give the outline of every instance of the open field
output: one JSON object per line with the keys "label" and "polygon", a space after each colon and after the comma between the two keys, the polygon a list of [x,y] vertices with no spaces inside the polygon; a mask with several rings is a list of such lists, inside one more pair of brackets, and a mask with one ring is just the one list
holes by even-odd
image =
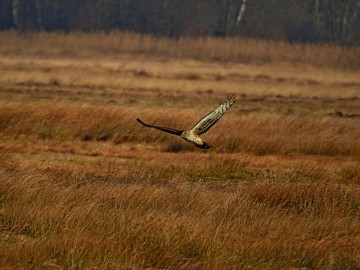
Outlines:
{"label": "open field", "polygon": [[[130,34],[49,34],[18,36],[14,33],[0,33],[0,269],[360,269],[360,49],[316,45],[308,46],[248,40],[186,39],[174,41]],[[203,138],[214,146],[209,150],[200,150],[176,137],[143,127],[134,120],[140,118],[147,122],[181,129],[189,127],[225,99],[228,94],[236,94],[238,100],[219,122]]]}

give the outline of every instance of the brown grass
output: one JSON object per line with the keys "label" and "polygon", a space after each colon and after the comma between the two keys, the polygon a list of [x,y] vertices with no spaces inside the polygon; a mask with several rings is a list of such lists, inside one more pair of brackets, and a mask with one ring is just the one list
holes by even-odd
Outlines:
{"label": "brown grass", "polygon": [[0,54],[23,54],[40,57],[54,56],[61,57],[75,57],[86,58],[90,56],[107,57],[113,58],[125,54],[156,57],[186,58],[205,60],[211,60],[246,63],[278,63],[303,64],[338,69],[359,69],[360,49],[356,47],[344,47],[336,45],[291,45],[287,43],[278,41],[268,41],[234,38],[228,38],[224,39],[211,37],[192,38],[187,36],[176,40],[132,33],[113,32],[109,33],[74,33],[67,34],[51,33],[42,33],[23,36],[13,32],[2,32],[0,38],[3,43]]}
{"label": "brown grass", "polygon": [[[359,71],[349,59],[337,67],[334,51],[357,58],[357,49],[340,52],[341,47],[307,46],[298,47],[279,43],[237,40],[201,39],[176,41],[132,34],[47,34],[20,36],[13,33],[2,33],[0,49],[0,249],[0,269],[360,269],[360,122]],[[145,121],[181,129],[189,127],[231,93],[237,94],[238,99],[234,106],[204,138],[214,146],[208,151],[200,150],[176,137],[143,127],[134,120],[139,117]],[[304,63],[310,51],[319,58]],[[222,55],[214,48],[225,47]],[[324,60],[318,57],[323,54],[332,58]],[[304,51],[304,59],[300,59],[300,48]],[[268,58],[264,60],[263,50],[267,50]],[[235,63],[244,59],[247,65]]]}
{"label": "brown grass", "polygon": [[[269,113],[255,114],[244,117],[233,111],[227,114],[227,118],[214,128],[215,132],[208,134],[205,139],[212,141],[221,141],[221,145],[217,146],[215,152],[244,152],[262,155],[267,154],[286,154],[295,153],[334,156],[360,155],[360,124],[358,119],[344,119],[340,117],[336,118],[324,115],[320,118],[315,118],[311,116],[281,115],[273,115]],[[6,103],[2,104],[0,110],[0,129],[5,136],[32,136],[43,139],[74,139],[86,141],[107,141],[117,144],[128,142],[137,143],[146,142],[154,144],[169,141],[169,136],[164,133],[158,133],[151,130],[144,132],[143,127],[135,124],[135,119],[145,113],[141,110],[134,109],[130,106],[124,107],[109,107],[62,105],[36,102],[36,104]],[[179,114],[178,109],[162,109],[155,111],[147,111],[144,117],[179,128],[190,128],[197,120],[192,113],[185,109]],[[180,151],[183,144],[176,138],[170,138],[171,142],[177,142]],[[189,146],[186,150],[198,151],[197,149]],[[180,117],[180,121],[175,120]]]}

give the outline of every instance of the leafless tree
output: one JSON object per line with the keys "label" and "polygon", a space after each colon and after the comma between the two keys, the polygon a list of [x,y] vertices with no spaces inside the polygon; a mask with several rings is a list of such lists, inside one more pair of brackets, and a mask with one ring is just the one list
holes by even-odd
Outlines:
{"label": "leafless tree", "polygon": [[43,23],[41,10],[42,8],[41,1],[39,0],[32,1],[16,0],[12,0],[12,10],[13,20],[15,28],[22,32],[43,30]]}
{"label": "leafless tree", "polygon": [[318,32],[318,36],[328,36],[328,39],[344,42],[351,40],[356,31],[359,31],[359,27],[356,23],[360,12],[360,0],[344,0],[340,1],[330,0],[311,0],[307,2],[309,7],[313,15],[313,20]]}
{"label": "leafless tree", "polygon": [[41,2],[40,0],[36,0],[35,2],[36,12],[37,24],[38,30],[43,30],[43,26],[42,11],[42,7]]}
{"label": "leafless tree", "polygon": [[0,0],[0,29],[6,29],[14,26],[20,32],[44,30],[106,30],[117,29],[144,32],[175,37],[183,35],[208,35],[212,34],[226,36],[230,35],[272,39],[283,39],[293,42],[327,41],[349,43],[360,43],[360,0],[250,0],[195,0],[191,1],[177,0],[154,0],[150,1],[138,0]]}
{"label": "leafless tree", "polygon": [[16,28],[18,28],[20,23],[19,20],[20,16],[19,18],[20,1],[21,0],[13,0],[12,3],[12,12],[14,24]]}
{"label": "leafless tree", "polygon": [[241,23],[243,20],[243,18],[245,14],[246,8],[246,4],[247,0],[242,0],[242,2],[239,9],[236,21],[236,24]]}

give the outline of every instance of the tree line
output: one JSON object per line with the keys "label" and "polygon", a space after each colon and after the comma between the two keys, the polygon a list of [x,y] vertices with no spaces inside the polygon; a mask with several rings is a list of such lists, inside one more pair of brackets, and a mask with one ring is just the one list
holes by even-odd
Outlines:
{"label": "tree line", "polygon": [[212,0],[153,0],[149,1],[141,0],[0,0],[0,26],[1,30],[14,29],[20,32],[45,31],[105,31],[118,30],[133,31],[170,37],[211,35],[220,36],[236,36],[285,40],[291,42],[332,42],[348,44],[360,44],[360,0]]}

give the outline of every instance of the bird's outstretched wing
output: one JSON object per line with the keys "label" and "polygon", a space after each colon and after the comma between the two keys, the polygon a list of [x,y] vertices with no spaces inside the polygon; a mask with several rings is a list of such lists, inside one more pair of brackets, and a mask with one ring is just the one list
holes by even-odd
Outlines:
{"label": "bird's outstretched wing", "polygon": [[166,127],[162,127],[148,124],[145,123],[139,119],[136,119],[137,121],[147,127],[154,128],[171,134],[178,135],[182,135],[180,134],[184,131],[182,130],[178,130]]}
{"label": "bird's outstretched wing", "polygon": [[232,105],[235,101],[235,95],[233,95],[228,97],[226,101],[225,101],[218,107],[200,120],[192,129],[192,130],[195,134],[200,135],[208,131],[222,116]]}

